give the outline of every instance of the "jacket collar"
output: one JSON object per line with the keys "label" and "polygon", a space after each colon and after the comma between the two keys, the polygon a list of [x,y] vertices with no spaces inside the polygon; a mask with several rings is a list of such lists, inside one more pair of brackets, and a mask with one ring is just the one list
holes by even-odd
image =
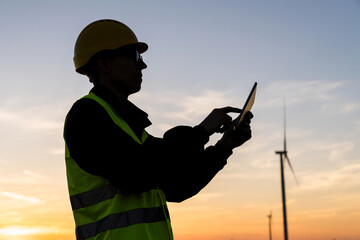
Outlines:
{"label": "jacket collar", "polygon": [[105,88],[101,86],[94,86],[90,91],[110,104],[121,117],[132,127],[140,128],[144,129],[152,124],[148,118],[148,114],[139,108],[131,102],[129,100],[119,101],[113,93]]}

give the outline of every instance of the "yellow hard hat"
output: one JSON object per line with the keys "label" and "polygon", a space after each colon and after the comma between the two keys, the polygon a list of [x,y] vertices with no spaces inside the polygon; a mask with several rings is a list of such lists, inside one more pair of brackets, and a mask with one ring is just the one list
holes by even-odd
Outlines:
{"label": "yellow hard hat", "polygon": [[92,56],[97,53],[104,50],[114,50],[121,47],[131,45],[135,45],[140,54],[144,52],[148,49],[148,44],[141,42],[139,42],[136,36],[132,30],[127,26],[119,21],[108,19],[102,19],[94,22],[85,27],[79,35],[76,41],[74,51],[74,57],[73,59],[76,71],[79,73],[84,74],[81,68],[86,65]]}

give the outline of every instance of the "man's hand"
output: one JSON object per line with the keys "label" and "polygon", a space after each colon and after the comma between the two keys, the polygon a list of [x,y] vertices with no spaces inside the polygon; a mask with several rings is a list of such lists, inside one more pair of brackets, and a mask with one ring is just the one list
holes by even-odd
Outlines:
{"label": "man's hand", "polygon": [[225,107],[223,108],[218,108],[213,110],[213,111],[198,125],[203,127],[208,132],[209,136],[216,132],[222,133],[229,129],[231,127],[232,123],[232,119],[227,113],[233,112],[236,113],[240,113],[241,109],[236,108],[232,107]]}
{"label": "man's hand", "polygon": [[219,141],[224,150],[228,150],[229,151],[241,145],[250,139],[252,135],[250,124],[253,117],[253,115],[251,112],[247,112],[243,120],[239,126],[235,130],[233,127],[235,123],[234,121],[231,126],[225,132],[222,137]]}

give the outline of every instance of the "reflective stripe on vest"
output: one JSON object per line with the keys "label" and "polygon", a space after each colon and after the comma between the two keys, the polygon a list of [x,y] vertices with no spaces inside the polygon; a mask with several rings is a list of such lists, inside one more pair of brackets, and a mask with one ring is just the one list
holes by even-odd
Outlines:
{"label": "reflective stripe on vest", "polygon": [[[134,209],[124,212],[112,214],[104,218],[97,222],[91,223],[77,227],[76,231],[77,236],[82,236],[82,239],[88,239],[97,235],[102,232],[107,231],[112,229],[128,227],[132,225],[139,224],[150,223],[162,221],[166,221],[166,217],[169,218],[168,211],[165,217],[162,207],[157,207],[155,208],[140,208]],[[158,239],[157,236],[153,236],[153,239]],[[165,228],[164,231],[168,231]]]}
{"label": "reflective stripe on vest", "polygon": [[[130,240],[134,239],[165,240],[173,240],[169,214],[167,207],[164,193],[159,189],[153,189],[143,193],[131,194],[123,194],[120,189],[107,180],[99,176],[90,174],[80,168],[75,161],[71,158],[67,144],[65,153],[68,185],[73,213],[76,225],[76,235],[78,240],[92,240],[123,239]],[[141,140],[137,137],[129,126],[116,112],[109,104],[91,92],[90,94],[84,97],[92,99],[99,103],[104,108],[115,123],[135,141],[140,144],[144,142],[148,135],[144,130]]]}

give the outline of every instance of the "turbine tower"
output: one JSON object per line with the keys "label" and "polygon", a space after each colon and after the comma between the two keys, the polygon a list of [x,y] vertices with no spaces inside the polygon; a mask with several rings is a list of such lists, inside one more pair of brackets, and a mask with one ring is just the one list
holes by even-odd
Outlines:
{"label": "turbine tower", "polygon": [[283,139],[284,149],[281,151],[276,151],[275,153],[280,155],[280,163],[281,179],[282,199],[283,216],[284,234],[284,240],[288,240],[288,236],[287,219],[286,200],[285,188],[284,169],[284,160],[286,160],[295,178],[297,185],[299,185],[294,171],[290,162],[289,158],[287,154],[286,141],[286,116],[285,101],[284,103],[284,141]]}
{"label": "turbine tower", "polygon": [[270,212],[269,216],[268,214],[269,224],[269,240],[272,240],[272,236],[271,225],[272,216],[272,212]]}

